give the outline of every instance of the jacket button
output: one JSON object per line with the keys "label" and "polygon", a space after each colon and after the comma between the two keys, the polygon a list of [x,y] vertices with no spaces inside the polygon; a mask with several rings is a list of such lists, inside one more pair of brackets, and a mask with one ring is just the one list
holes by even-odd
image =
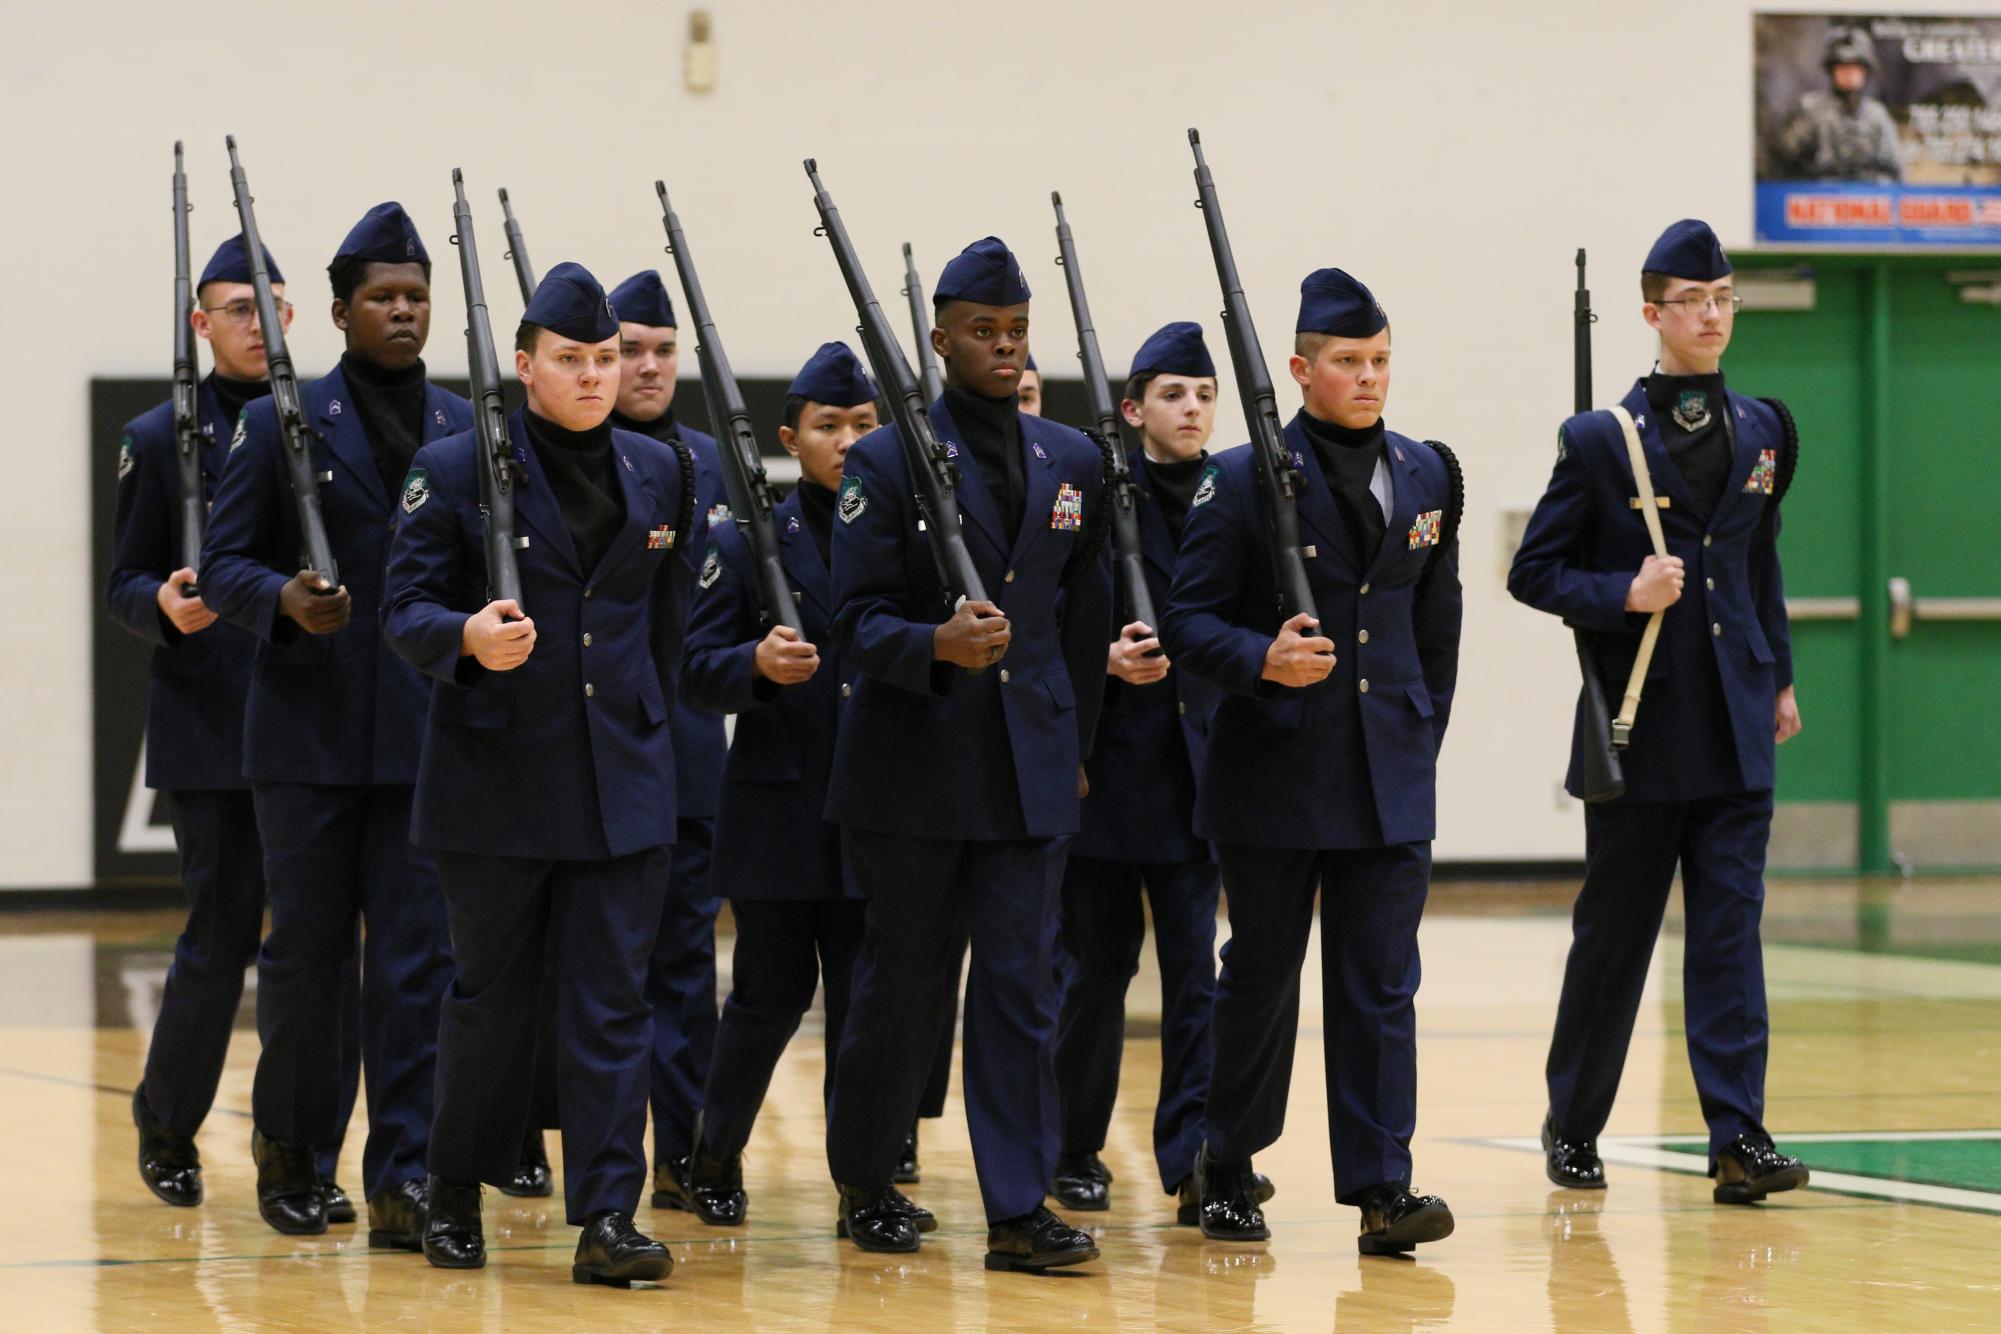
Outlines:
{"label": "jacket button", "polygon": [[1360,587],[1358,591],[1359,595],[1367,595],[1370,591],[1370,584],[1365,582]]}
{"label": "jacket button", "polygon": [[1008,684],[1011,678],[1008,669],[1001,669],[999,676],[999,680],[1003,685]]}
{"label": "jacket button", "polygon": [[1186,712],[1186,706],[1185,702],[1177,702],[1177,711],[1179,715],[1185,716]]}
{"label": "jacket button", "polygon": [[1705,580],[1705,587],[1707,591],[1714,591],[1715,587],[1715,582],[1713,577],[1707,577]]}
{"label": "jacket button", "polygon": [[1711,547],[1713,539],[1711,535],[1705,535],[1702,544],[1705,548]]}
{"label": "jacket button", "polygon": [[1365,629],[1358,631],[1358,643],[1365,644],[1369,642],[1369,632]]}
{"label": "jacket button", "polygon": [[1365,694],[1369,692],[1370,687],[1367,678],[1362,678],[1359,682],[1359,688],[1360,692]]}
{"label": "jacket button", "polygon": [[584,692],[587,698],[594,697],[594,685],[590,683],[586,683],[584,687]]}
{"label": "jacket button", "polygon": [[1720,637],[1722,633],[1722,626],[1718,623],[1712,623],[1712,633],[1713,637]]}
{"label": "jacket button", "polygon": [[586,630],[582,637],[582,643],[584,647],[590,647],[593,641],[592,634]]}
{"label": "jacket button", "polygon": [[583,593],[583,597],[587,600],[592,598],[593,594],[593,589],[587,585]]}
{"label": "jacket button", "polygon": [[1014,570],[1010,569],[1005,573],[1003,583],[1011,583],[1015,581],[1016,574]]}
{"label": "jacket button", "polygon": [[851,697],[851,686],[847,683],[843,683],[840,691],[842,699]]}

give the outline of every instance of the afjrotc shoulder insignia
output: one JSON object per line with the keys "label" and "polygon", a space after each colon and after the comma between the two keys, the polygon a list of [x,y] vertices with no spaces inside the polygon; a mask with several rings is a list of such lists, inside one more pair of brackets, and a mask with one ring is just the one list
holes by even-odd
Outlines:
{"label": "afjrotc shoulder insignia", "polygon": [[851,523],[866,511],[867,501],[860,478],[850,475],[843,478],[837,497],[837,513],[843,523]]}
{"label": "afjrotc shoulder insignia", "polygon": [[1776,466],[1776,449],[1763,449],[1760,453],[1743,489],[1745,493],[1775,494]]}
{"label": "afjrotc shoulder insignia", "polygon": [[134,467],[133,438],[128,435],[122,437],[117,461],[117,477],[123,479]]}
{"label": "afjrotc shoulder insignia", "polygon": [[1210,464],[1204,468],[1191,501],[1191,509],[1205,504],[1215,498],[1219,471],[1218,465]]}
{"label": "afjrotc shoulder insignia", "polygon": [[244,444],[247,433],[247,408],[239,412],[229,447],[232,453]]}
{"label": "afjrotc shoulder insignia", "polygon": [[1057,531],[1076,531],[1082,527],[1083,513],[1083,496],[1080,490],[1066,482],[1061,484],[1051,515],[1050,528]]}
{"label": "afjrotc shoulder insignia", "polygon": [[716,583],[721,573],[721,565],[719,549],[713,545],[708,548],[700,573],[699,584],[701,588],[708,589]]}
{"label": "afjrotc shoulder insignia", "polygon": [[427,468],[413,467],[408,474],[402,490],[401,507],[405,514],[412,514],[426,503],[430,497]]}
{"label": "afjrotc shoulder insignia", "polygon": [[1569,451],[1566,434],[1563,429],[1559,427],[1557,437],[1557,462],[1562,463],[1567,459]]}

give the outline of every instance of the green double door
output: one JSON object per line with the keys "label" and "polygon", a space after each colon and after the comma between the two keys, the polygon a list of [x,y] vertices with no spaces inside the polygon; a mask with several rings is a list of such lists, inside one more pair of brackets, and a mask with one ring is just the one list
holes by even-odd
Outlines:
{"label": "green double door", "polygon": [[1738,288],[1746,301],[1724,366],[1733,389],[1786,400],[1801,429],[1800,469],[1784,507],[1782,547],[1804,732],[1781,749],[1773,867],[1884,870],[2001,867],[2001,416],[2001,257],[1758,255],[1738,260]]}

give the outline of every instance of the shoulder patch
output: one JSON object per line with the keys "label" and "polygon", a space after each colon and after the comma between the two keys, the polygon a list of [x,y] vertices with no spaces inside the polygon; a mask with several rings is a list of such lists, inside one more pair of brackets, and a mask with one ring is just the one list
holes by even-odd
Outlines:
{"label": "shoulder patch", "polygon": [[1561,463],[1567,459],[1569,451],[1566,434],[1562,426],[1559,426],[1557,434],[1557,447],[1556,454],[1557,462]]}
{"label": "shoulder patch", "polygon": [[247,408],[239,412],[229,447],[231,453],[241,447],[246,438],[247,428]]}
{"label": "shoulder patch", "polygon": [[699,574],[699,586],[704,589],[710,588],[719,580],[721,572],[721,565],[719,548],[712,544],[708,549]]}
{"label": "shoulder patch", "polygon": [[121,438],[118,456],[116,474],[118,478],[122,479],[129,474],[134,465],[133,439],[129,434]]}
{"label": "shoulder patch", "polygon": [[405,514],[412,514],[427,502],[431,495],[427,469],[420,467],[413,467],[408,474],[402,489],[401,508]]}
{"label": "shoulder patch", "polygon": [[860,479],[852,474],[843,477],[837,499],[837,512],[843,523],[851,523],[865,511],[867,502]]}
{"label": "shoulder patch", "polygon": [[1216,485],[1220,470],[1218,465],[1212,463],[1204,468],[1192,497],[1191,508],[1198,507],[1214,499],[1216,492]]}

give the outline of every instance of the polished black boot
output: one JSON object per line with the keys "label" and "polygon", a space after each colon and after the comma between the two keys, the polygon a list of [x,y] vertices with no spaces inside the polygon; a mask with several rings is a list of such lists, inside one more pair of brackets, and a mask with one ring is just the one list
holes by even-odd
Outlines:
{"label": "polished black boot", "polygon": [[865,1251],[885,1253],[908,1253],[918,1251],[920,1226],[911,1211],[916,1208],[891,1185],[870,1189],[839,1185],[840,1214],[837,1224],[837,1236],[848,1239]]}
{"label": "polished black boot", "polygon": [[354,1224],[357,1220],[357,1212],[351,1199],[342,1187],[330,1178],[321,1177],[319,1185],[319,1192],[326,1220],[330,1224]]}
{"label": "polished black boot", "polygon": [[368,1245],[372,1248],[393,1248],[416,1252],[422,1250],[425,1215],[426,1182],[425,1178],[411,1178],[369,1197],[367,1203],[369,1222]]}
{"label": "polished black boot", "polygon": [[1260,1207],[1258,1179],[1248,1159],[1233,1164],[1212,1160],[1206,1142],[1198,1152],[1191,1182],[1197,1201],[1197,1221],[1204,1236],[1214,1240],[1233,1241],[1261,1241],[1269,1239],[1270,1233]]}
{"label": "polished black boot", "polygon": [[138,1156],[139,1173],[147,1188],[164,1203],[179,1207],[199,1206],[204,1197],[202,1170],[198,1150],[192,1137],[182,1136],[170,1129],[151,1111],[143,1083],[134,1091],[132,1112],[135,1126],[139,1133]]}
{"label": "polished black boot", "polygon": [[584,1226],[573,1261],[573,1282],[626,1288],[636,1281],[659,1281],[670,1275],[674,1264],[666,1246],[638,1232],[630,1215],[618,1210],[603,1210],[593,1214]]}
{"label": "polished black boot", "polygon": [[313,1151],[307,1146],[286,1145],[269,1139],[253,1126],[252,1155],[256,1166],[260,1216],[275,1230],[286,1235],[317,1235],[327,1231],[327,1218]]}
{"label": "polished black boot", "polygon": [[913,1122],[911,1128],[904,1141],[893,1175],[894,1184],[917,1184],[921,1179],[918,1151],[918,1122]]}
{"label": "polished black boot", "polygon": [[462,1184],[449,1183],[434,1174],[429,1177],[425,1190],[425,1214],[422,1229],[422,1251],[431,1266],[450,1269],[475,1269],[484,1267],[486,1260],[481,1214],[481,1187],[478,1183]]}
{"label": "polished black boot", "polygon": [[724,1158],[711,1154],[703,1144],[704,1125],[702,1116],[698,1114],[693,1133],[694,1148],[688,1160],[685,1193],[696,1216],[704,1225],[724,1227],[742,1225],[747,1215],[747,1195],[743,1187],[741,1153]]}
{"label": "polished black boot", "polygon": [[1714,1174],[1713,1201],[1724,1204],[1747,1204],[1756,1202],[1771,1194],[1798,1188],[1808,1183],[1809,1171],[1798,1158],[1780,1153],[1769,1138],[1761,1135],[1741,1134],[1718,1154]]}
{"label": "polished black boot", "polygon": [[654,1170],[650,1203],[654,1209],[666,1208],[694,1212],[696,1207],[688,1193],[686,1178],[690,1155],[681,1154],[657,1165]]}
{"label": "polished black boot", "polygon": [[1051,1192],[1066,1208],[1082,1211],[1104,1211],[1110,1208],[1109,1187],[1114,1177],[1097,1152],[1085,1153],[1067,1153],[1059,1155],[1052,1177]]}
{"label": "polished black boot", "polygon": [[1565,1188],[1594,1190],[1606,1188],[1603,1164],[1598,1152],[1595,1139],[1573,1140],[1562,1135],[1556,1126],[1552,1115],[1546,1116],[1541,1132],[1541,1141],[1545,1154],[1546,1175],[1553,1184]]}
{"label": "polished black boot", "polygon": [[1394,1255],[1410,1252],[1417,1244],[1444,1239],[1454,1231],[1454,1218],[1440,1197],[1415,1194],[1405,1183],[1385,1183],[1365,1195],[1360,1206],[1362,1215],[1358,1249],[1364,1255]]}
{"label": "polished black boot", "polygon": [[990,1225],[985,1268],[1000,1271],[1033,1272],[1087,1262],[1098,1258],[1099,1250],[1089,1235],[1067,1224],[1045,1207],[1039,1207],[1029,1214]]}
{"label": "polished black boot", "polygon": [[510,1197],[535,1198],[551,1196],[553,1189],[552,1175],[542,1129],[530,1128],[525,1136],[520,1161],[515,1173],[509,1181],[498,1188]]}

